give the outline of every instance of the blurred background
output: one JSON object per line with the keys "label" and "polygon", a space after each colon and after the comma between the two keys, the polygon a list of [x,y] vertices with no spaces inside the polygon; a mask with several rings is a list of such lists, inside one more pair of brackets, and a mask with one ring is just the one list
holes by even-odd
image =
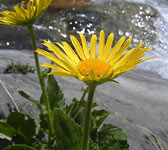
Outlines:
{"label": "blurred background", "polygon": [[[168,41],[168,0],[53,0],[52,4],[44,15],[40,17],[34,26],[35,34],[37,41],[37,47],[43,48],[40,39],[49,39],[54,42],[66,41],[70,43],[69,35],[73,34],[79,39],[78,33],[83,33],[87,38],[89,44],[91,36],[93,33],[98,35],[102,28],[105,32],[107,37],[109,33],[114,32],[116,42],[121,36],[132,37],[133,41],[128,50],[137,45],[142,41],[146,41],[145,47],[151,47],[152,49],[146,53],[146,57],[151,56],[156,56],[157,58],[147,61],[141,64],[134,70],[121,76],[117,80],[120,84],[107,83],[97,88],[96,98],[95,99],[98,104],[112,113],[108,118],[107,122],[113,123],[125,129],[129,136],[130,150],[167,150],[168,144],[168,99],[167,101],[168,93]],[[23,90],[34,98],[40,97],[41,93],[36,74],[30,73],[25,75],[12,73],[13,74],[3,74],[4,69],[11,63],[27,64],[34,67],[34,59],[32,53],[32,46],[28,29],[17,26],[12,27],[4,25],[0,25],[0,79],[5,84],[21,111],[35,117],[39,114],[34,105],[25,100],[18,94],[18,90]],[[71,102],[73,96],[79,99],[82,93],[81,89],[82,85],[80,81],[73,79],[56,77],[64,93],[67,102]],[[0,84],[0,119],[6,117],[14,108],[11,100],[2,86]],[[20,0],[0,0],[0,11],[7,10],[13,10],[13,6],[19,4]],[[46,61],[45,57],[40,57],[41,63]]]}
{"label": "blurred background", "polygon": [[[36,33],[36,37],[38,41],[37,47],[42,47],[40,39],[48,39],[59,42],[62,41],[69,41],[69,34],[74,34],[78,37],[77,33],[82,33],[86,35],[88,42],[90,41],[90,34],[94,33],[98,35],[101,29],[105,30],[106,36],[111,32],[114,32],[115,36],[115,41],[124,35],[128,38],[128,37],[132,37],[133,39],[132,47],[143,41],[147,41],[145,46],[149,46],[153,49],[149,52],[147,52],[147,56],[157,56],[157,58],[151,61],[148,61],[140,65],[141,70],[142,69],[154,71],[160,74],[163,78],[168,79],[168,49],[168,41],[167,43],[168,35],[168,8],[168,0],[53,0],[52,4],[47,11],[36,23],[34,27]],[[29,34],[26,28],[18,27],[16,26],[12,28],[9,26],[4,25],[0,25],[0,49],[8,49],[27,50],[31,50],[31,42],[29,39]],[[20,0],[0,0],[0,11],[8,9],[12,10],[14,5],[20,2]]]}

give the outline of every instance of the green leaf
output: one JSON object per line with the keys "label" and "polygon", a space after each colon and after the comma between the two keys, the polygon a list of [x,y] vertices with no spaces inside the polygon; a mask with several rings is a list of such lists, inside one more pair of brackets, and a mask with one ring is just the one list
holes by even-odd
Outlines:
{"label": "green leaf", "polygon": [[15,135],[16,133],[15,129],[11,127],[8,125],[6,125],[8,124],[4,122],[0,122],[0,133],[11,138],[11,137]]}
{"label": "green leaf", "polygon": [[5,139],[0,139],[0,148],[1,150],[6,147],[12,144],[13,143],[9,140]]}
{"label": "green leaf", "polygon": [[95,110],[92,112],[92,116],[94,119],[95,124],[95,128],[99,128],[102,124],[103,122],[110,113],[107,111],[103,109],[99,110]]}
{"label": "green leaf", "polygon": [[47,75],[50,71],[51,73],[51,68],[48,68],[42,71],[42,78],[44,81],[47,77]]}
{"label": "green leaf", "polygon": [[48,113],[44,104],[41,104],[42,110],[42,111],[39,116],[40,118],[40,126],[43,130],[44,132],[45,130],[47,134],[48,130]]}
{"label": "green leaf", "polygon": [[40,112],[42,112],[42,109],[40,104],[38,100],[34,100],[33,98],[23,91],[18,91],[18,92],[21,96],[35,104],[36,104],[36,105]]}
{"label": "green leaf", "polygon": [[75,103],[73,101],[70,105],[66,105],[65,110],[66,114],[69,116],[71,116],[72,112],[72,108],[73,108]]}
{"label": "green leaf", "polygon": [[7,124],[13,128],[14,128],[17,133],[17,134],[12,140],[17,143],[21,143],[22,142],[27,143],[31,143],[32,139],[33,141],[33,136],[37,135],[36,134],[36,128],[35,121],[27,115],[20,113],[15,112],[11,112],[7,119]]}
{"label": "green leaf", "polygon": [[109,81],[119,84],[119,82],[115,80],[112,79]]}
{"label": "green leaf", "polygon": [[[75,98],[73,98],[72,103],[70,105],[66,105],[66,114],[67,114],[73,118],[76,118],[83,108],[86,108],[86,101],[84,100],[83,99],[82,103]],[[99,105],[97,103],[93,103],[92,106],[92,108],[96,107]],[[79,104],[80,103],[81,103],[77,111],[76,110]]]}
{"label": "green leaf", "polygon": [[56,108],[55,110],[54,108],[54,125],[56,137],[57,145],[57,149],[62,150],[77,150],[81,149],[81,143],[82,131],[80,126],[73,120],[68,116],[61,110]]}
{"label": "green leaf", "polygon": [[4,150],[38,150],[34,148],[23,144],[18,144],[9,146],[8,147],[3,149]]}
{"label": "green leaf", "polygon": [[100,150],[100,149],[97,143],[96,143],[91,140],[89,142],[89,150]]}
{"label": "green leaf", "polygon": [[48,76],[47,92],[48,96],[48,97],[52,111],[55,107],[58,108],[62,108],[65,104],[64,96],[57,82],[54,77],[55,76]]}
{"label": "green leaf", "polygon": [[82,126],[84,123],[85,116],[86,108],[82,107],[78,110],[80,111],[75,115],[74,119],[76,123],[80,124]]}
{"label": "green leaf", "polygon": [[117,126],[115,126],[111,124],[104,124],[102,128],[100,130],[98,134],[98,144],[101,150],[129,150],[129,146],[127,141],[128,137],[126,133],[125,134],[124,130]]}
{"label": "green leaf", "polygon": [[75,114],[74,113],[79,103],[79,102],[75,97],[72,102],[69,106],[66,106],[66,113],[70,115],[69,116],[73,118]]}

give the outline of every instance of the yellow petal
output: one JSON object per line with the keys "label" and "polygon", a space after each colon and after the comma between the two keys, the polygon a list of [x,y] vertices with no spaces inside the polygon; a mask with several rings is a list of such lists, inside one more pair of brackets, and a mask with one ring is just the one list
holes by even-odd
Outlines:
{"label": "yellow petal", "polygon": [[107,57],[112,47],[112,44],[114,39],[114,35],[112,32],[108,37],[107,41],[105,45],[103,55],[102,53],[102,58],[104,61]]}
{"label": "yellow petal", "polygon": [[135,61],[140,59],[140,58],[144,56],[144,52],[149,50],[152,48],[148,47],[141,49],[140,47],[139,51],[136,52],[138,53],[136,53],[129,58],[128,60],[128,64],[130,64]]}
{"label": "yellow petal", "polygon": [[146,58],[137,62],[138,64],[150,59],[155,58],[157,57],[149,57],[147,58]]}
{"label": "yellow petal", "polygon": [[90,58],[93,59],[96,57],[96,50],[97,40],[97,36],[93,34],[91,38],[90,49]]}
{"label": "yellow petal", "polygon": [[101,30],[99,38],[99,42],[98,53],[98,58],[100,58],[101,60],[102,56],[104,49],[105,39],[105,35],[103,30]]}
{"label": "yellow petal", "polygon": [[30,0],[27,4],[26,17],[28,19],[29,19],[33,16],[32,12],[33,13],[32,11],[33,7],[33,2],[31,1]]}
{"label": "yellow petal", "polygon": [[[141,48],[144,44],[144,42],[142,42],[142,43],[137,46],[137,47],[132,49],[125,54],[115,65],[115,67],[118,66],[125,65],[128,61],[128,60],[132,58],[137,54],[138,54],[138,50],[139,51],[143,52],[141,51],[142,49]],[[144,49],[145,51],[150,50],[150,48],[148,47]]]}
{"label": "yellow petal", "polygon": [[130,50],[128,53],[131,53],[131,57],[132,56],[142,49],[141,47],[144,45],[145,41],[141,43],[138,45],[138,46]]}
{"label": "yellow petal", "polygon": [[114,55],[115,56],[117,52],[120,48],[124,42],[125,38],[125,36],[123,36],[123,37],[118,40],[118,41],[112,49],[107,59],[108,62],[113,59]]}
{"label": "yellow petal", "polygon": [[25,9],[21,4],[20,9],[20,10],[26,19],[26,13]]}
{"label": "yellow petal", "polygon": [[47,74],[50,75],[54,75],[66,77],[76,77],[72,74],[67,72],[51,72]]}
{"label": "yellow petal", "polygon": [[18,16],[19,15],[23,18],[21,19],[25,19],[25,15],[18,6],[14,6],[14,8],[15,10]]}
{"label": "yellow petal", "polygon": [[87,42],[84,35],[82,34],[80,34],[81,42],[82,40],[83,51],[86,58],[87,59],[89,59],[89,51],[88,47]]}
{"label": "yellow petal", "polygon": [[115,69],[113,74],[111,78],[113,79],[115,77],[123,73],[131,70],[137,66],[135,65],[124,65],[126,66],[119,67]]}
{"label": "yellow petal", "polygon": [[76,36],[75,38],[72,34],[70,37],[70,38],[72,42],[72,43],[74,46],[78,54],[81,59],[81,60],[85,60],[86,59],[84,55],[83,50],[79,42],[76,38]]}
{"label": "yellow petal", "polygon": [[34,51],[42,55],[51,60],[56,64],[61,67],[67,70],[69,69],[64,65],[64,64],[51,54],[50,53],[45,51],[41,49],[36,49],[38,50]]}
{"label": "yellow petal", "polygon": [[48,50],[53,51],[51,52],[55,52],[54,53],[58,58],[62,60],[63,59],[64,59],[70,63],[70,64],[75,65],[75,61],[74,63],[73,59],[70,58],[64,53],[54,44],[50,41],[48,41],[44,40],[43,46],[44,45],[48,47]]}
{"label": "yellow petal", "polygon": [[129,46],[132,40],[132,38],[129,38],[123,45],[115,56],[114,56],[112,60],[109,60],[109,63],[112,64],[113,64],[120,59],[122,55],[126,50]]}
{"label": "yellow petal", "polygon": [[72,73],[77,75],[78,74],[76,68],[65,61],[63,60],[61,60],[62,62],[66,67],[67,69],[68,67],[68,71],[72,72]]}
{"label": "yellow petal", "polygon": [[[66,42],[63,42],[64,45],[63,45],[59,43],[55,43],[62,48],[64,51],[65,52],[64,56],[66,53],[69,58],[69,61],[73,62],[74,65],[74,63],[77,64],[79,63],[79,58],[78,57],[69,45],[68,46]],[[65,43],[66,43],[66,44],[65,45]]]}
{"label": "yellow petal", "polygon": [[42,63],[41,66],[46,67],[48,67],[55,70],[61,72],[65,72],[63,71],[68,72],[66,70],[62,68],[55,65],[46,63]]}
{"label": "yellow petal", "polygon": [[77,55],[68,43],[64,42],[62,42],[62,43],[64,47],[61,47],[68,56],[72,59],[78,64],[79,62],[80,61],[78,56]]}

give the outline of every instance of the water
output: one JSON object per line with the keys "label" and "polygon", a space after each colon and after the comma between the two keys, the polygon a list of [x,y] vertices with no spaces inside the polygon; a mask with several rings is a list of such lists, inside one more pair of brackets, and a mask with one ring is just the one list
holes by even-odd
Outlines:
{"label": "water", "polygon": [[[167,43],[168,37],[168,1],[166,0],[125,0],[128,2],[136,2],[150,5],[157,9],[161,15],[159,19],[155,22],[154,26],[156,27],[157,38],[156,42],[152,43],[149,42],[148,44],[152,49],[151,51],[147,52],[147,55],[145,56],[156,56],[157,58],[150,60],[147,61],[142,64],[141,64],[137,67],[141,69],[150,70],[159,73],[163,78],[168,79],[168,41]],[[92,0],[95,2],[101,2],[108,1],[110,0]],[[122,2],[124,1],[122,0],[112,0],[110,1]]]}
{"label": "water", "polygon": [[143,64],[141,68],[148,69],[146,70],[151,70],[159,73],[163,78],[168,79],[168,41],[167,43],[168,37],[168,1],[166,0],[130,0],[128,1],[134,2],[138,2],[148,4],[156,8],[160,13],[162,18],[158,19],[155,24],[155,26],[157,30],[158,41],[153,45],[149,45],[152,47],[152,51],[148,54],[151,55],[151,54],[157,56],[157,58],[153,60],[149,61],[151,62],[146,62],[144,66]]}

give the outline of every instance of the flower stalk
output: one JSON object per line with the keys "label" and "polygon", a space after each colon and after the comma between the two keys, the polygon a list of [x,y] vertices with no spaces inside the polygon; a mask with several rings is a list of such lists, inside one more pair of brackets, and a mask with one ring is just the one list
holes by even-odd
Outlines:
{"label": "flower stalk", "polygon": [[91,84],[90,86],[89,84],[89,90],[87,104],[86,108],[85,117],[83,131],[82,147],[82,150],[87,150],[89,149],[88,146],[89,148],[88,143],[89,139],[90,127],[90,123],[92,104],[95,91],[96,87],[96,86],[95,84]]}
{"label": "flower stalk", "polygon": [[33,51],[34,49],[34,56],[36,67],[37,72],[39,81],[40,83],[41,88],[43,97],[44,98],[44,102],[46,107],[46,109],[48,113],[49,129],[49,139],[51,139],[51,135],[54,135],[54,131],[52,119],[52,115],[51,112],[50,114],[51,110],[47,94],[44,82],[42,78],[41,71],[40,67],[39,62],[38,54],[35,52],[36,48],[36,43],[34,34],[33,30],[33,26],[32,25],[28,25],[30,26],[27,26],[31,36]]}
{"label": "flower stalk", "polygon": [[89,87],[87,87],[84,91],[82,96],[77,107],[74,112],[73,111],[72,117],[76,117],[75,116],[79,109],[84,100],[84,98],[88,91]]}

